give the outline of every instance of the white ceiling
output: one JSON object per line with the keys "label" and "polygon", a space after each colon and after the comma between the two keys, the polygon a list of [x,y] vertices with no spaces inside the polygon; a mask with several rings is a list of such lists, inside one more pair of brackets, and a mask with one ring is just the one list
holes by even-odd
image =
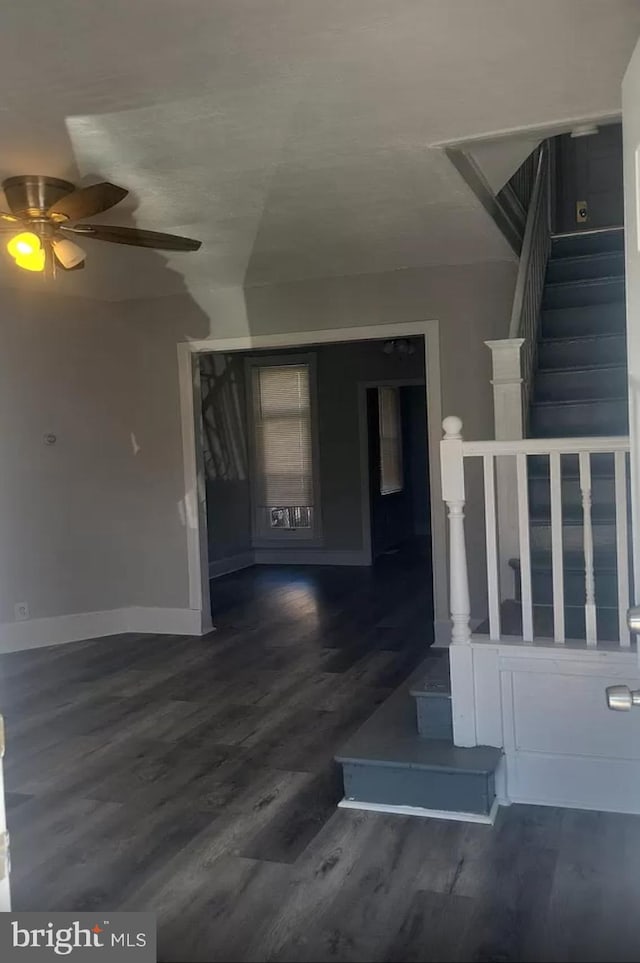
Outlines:
{"label": "white ceiling", "polygon": [[[640,31],[640,0],[106,0],[3,0],[0,39],[0,176],[36,172],[81,180],[110,179],[131,190],[132,198],[97,220],[189,234],[205,241],[198,254],[167,255],[91,242],[87,271],[58,278],[56,290],[109,299],[156,296],[184,290],[512,257],[504,240],[435,144],[502,131],[544,126],[619,111],[621,77]],[[41,284],[0,255],[0,284]]]}

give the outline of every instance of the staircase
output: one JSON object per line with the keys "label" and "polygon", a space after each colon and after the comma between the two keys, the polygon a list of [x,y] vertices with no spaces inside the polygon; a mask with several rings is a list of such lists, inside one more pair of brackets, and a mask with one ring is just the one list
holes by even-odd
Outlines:
{"label": "staircase", "polygon": [[392,694],[348,741],[336,757],[343,770],[344,792],[343,807],[422,815],[438,815],[480,822],[492,822],[495,812],[495,773],[503,751],[490,747],[459,748],[453,745],[448,651],[439,650],[428,657],[405,684]]}
{"label": "staircase", "polygon": [[[546,274],[542,305],[541,330],[529,423],[529,437],[544,438],[627,435],[628,419],[624,284],[624,239],[622,230],[609,230],[553,238]],[[615,500],[613,455],[604,454],[592,456],[592,510],[598,637],[603,640],[618,638],[617,585],[615,543]],[[531,522],[532,584],[535,635],[552,636],[552,585],[549,468],[548,457],[529,457],[529,498]],[[585,638],[584,611],[585,569],[582,545],[582,510],[577,456],[564,456],[562,466],[562,491],[566,637],[578,639]],[[506,605],[510,631],[518,635],[519,605]],[[510,560],[516,575],[516,600],[520,599],[520,560]]]}

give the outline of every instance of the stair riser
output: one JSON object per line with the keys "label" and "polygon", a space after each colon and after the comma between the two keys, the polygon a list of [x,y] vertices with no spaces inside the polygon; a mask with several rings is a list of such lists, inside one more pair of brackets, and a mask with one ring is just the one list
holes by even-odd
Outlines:
{"label": "stair riser", "polygon": [[538,361],[541,372],[557,369],[595,365],[626,364],[626,338],[622,335],[613,337],[591,338],[577,338],[571,341],[561,341],[555,342],[551,340],[541,342],[538,349]]}
{"label": "stair riser", "polygon": [[[613,476],[614,462],[613,455],[608,453],[596,453],[591,455],[590,461],[592,478],[599,476]],[[534,455],[527,458],[529,476],[549,479],[549,455]],[[561,460],[562,473],[564,478],[570,476],[574,479],[578,479],[578,455],[562,455]]]}
{"label": "stair riser", "polygon": [[626,401],[603,399],[590,404],[582,404],[555,406],[532,406],[530,417],[531,436],[540,438],[621,435],[628,435],[628,414]]}
{"label": "stair riser", "polygon": [[[604,607],[615,607],[617,603],[617,578],[614,572],[596,573],[596,605]],[[585,577],[583,573],[573,571],[564,573],[564,601],[567,606],[583,606],[585,601]],[[532,576],[532,595],[534,604],[549,605],[553,604],[553,581],[551,572],[533,571]],[[515,583],[516,600],[521,602],[520,580],[516,572]]]}
{"label": "stair riser", "polygon": [[624,277],[625,270],[624,259],[624,253],[620,251],[586,256],[582,255],[576,257],[552,258],[548,265],[546,279],[548,283],[619,276]]}
{"label": "stair riser", "polygon": [[560,338],[590,336],[605,334],[617,334],[624,335],[626,328],[626,318],[624,300],[619,302],[603,304],[590,304],[578,307],[571,307],[543,310],[541,330],[543,338]]}
{"label": "stair riser", "polygon": [[[550,516],[550,510],[551,500],[549,479],[533,477],[529,481],[529,496],[530,514],[535,517],[541,514]],[[613,478],[601,478],[592,476],[592,506],[594,510],[609,508],[615,504],[615,482]],[[563,512],[580,510],[582,505],[580,485],[578,479],[567,479],[562,481],[562,502]]]}
{"label": "stair riser", "polygon": [[578,401],[590,399],[605,399],[625,397],[627,390],[627,368],[602,368],[597,369],[552,371],[538,370],[535,377],[534,396],[536,401]]}
{"label": "stair riser", "polygon": [[564,237],[557,237],[552,240],[552,247],[551,256],[552,260],[560,259],[564,257],[575,257],[583,255],[597,254],[608,251],[624,252],[624,232],[620,230],[603,232],[575,234]]}
{"label": "stair riser", "polygon": [[[614,523],[606,523],[594,521],[592,527],[592,537],[595,550],[603,552],[615,550],[616,542],[616,531]],[[531,525],[530,530],[530,544],[532,552],[551,552],[551,531],[550,524],[543,523]],[[581,524],[564,524],[563,529],[563,547],[566,552],[583,551],[583,529]]]}
{"label": "stair riser", "polygon": [[546,309],[582,306],[590,306],[615,301],[624,301],[625,293],[624,280],[619,278],[608,278],[592,282],[578,281],[567,283],[560,283],[546,286],[543,295],[543,308]]}
{"label": "stair riser", "polygon": [[447,740],[452,742],[453,736],[451,695],[420,695],[414,694],[416,705],[417,728],[420,735],[426,738]]}
{"label": "stair riser", "polygon": [[344,792],[346,799],[367,803],[375,803],[399,806],[409,806],[444,811],[475,813],[485,815],[489,814],[495,798],[494,774],[476,773],[459,773],[386,765],[369,765],[362,763],[343,763]]}

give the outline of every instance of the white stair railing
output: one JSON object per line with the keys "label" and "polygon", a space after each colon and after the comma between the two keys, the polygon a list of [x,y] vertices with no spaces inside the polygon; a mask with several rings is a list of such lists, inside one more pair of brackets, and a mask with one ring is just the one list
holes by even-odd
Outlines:
{"label": "white stair railing", "polygon": [[[471,612],[465,541],[465,460],[475,458],[482,459],[484,489],[484,529],[486,549],[486,601],[483,611],[473,615],[488,617],[488,633],[491,640],[498,641],[505,636],[502,631],[504,588],[500,583],[504,562],[500,557],[496,533],[497,507],[495,476],[498,461],[514,460],[516,469],[518,550],[520,573],[520,630],[516,637],[528,643],[540,638],[552,638],[558,645],[565,642],[565,617],[567,605],[565,594],[565,542],[568,538],[568,529],[563,519],[563,458],[577,455],[581,517],[574,520],[582,531],[581,542],[570,547],[575,551],[580,551],[584,561],[584,641],[592,646],[598,643],[594,533],[592,498],[592,456],[610,455],[614,470],[615,518],[605,520],[616,529],[611,546],[616,562],[618,623],[618,642],[620,646],[630,646],[630,638],[625,619],[630,592],[627,497],[627,467],[628,437],[599,437],[568,439],[523,439],[512,441],[463,441],[461,419],[451,416],[443,421],[444,436],[441,446],[442,485],[443,498],[448,507],[450,535],[450,602],[453,644],[467,643],[471,637],[470,622]],[[536,630],[536,614],[544,614],[545,606],[537,605],[533,593],[531,537],[532,523],[529,505],[529,456],[543,456],[548,459],[549,515],[553,622],[549,632]],[[481,565],[482,561],[474,556],[474,565]]]}

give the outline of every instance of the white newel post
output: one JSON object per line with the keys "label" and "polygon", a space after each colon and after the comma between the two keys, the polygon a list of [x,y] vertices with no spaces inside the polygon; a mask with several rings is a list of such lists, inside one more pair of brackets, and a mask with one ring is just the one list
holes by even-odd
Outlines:
{"label": "white newel post", "polygon": [[444,437],[441,443],[441,474],[443,498],[447,506],[449,523],[450,608],[452,627],[450,658],[454,744],[461,746],[472,746],[476,744],[475,705],[473,674],[473,654],[470,644],[470,603],[464,525],[464,512],[465,498],[462,423],[457,416],[449,416],[443,420]]}
{"label": "white newel post", "polygon": [[[523,337],[484,342],[492,353],[492,380],[494,404],[494,425],[495,441],[520,441],[524,436],[523,395],[523,384],[521,364],[521,353],[524,342]],[[514,597],[513,586],[514,575],[509,566],[509,559],[519,557],[517,485],[515,457],[498,457],[496,461],[496,484],[500,577],[500,596],[503,601]]]}

